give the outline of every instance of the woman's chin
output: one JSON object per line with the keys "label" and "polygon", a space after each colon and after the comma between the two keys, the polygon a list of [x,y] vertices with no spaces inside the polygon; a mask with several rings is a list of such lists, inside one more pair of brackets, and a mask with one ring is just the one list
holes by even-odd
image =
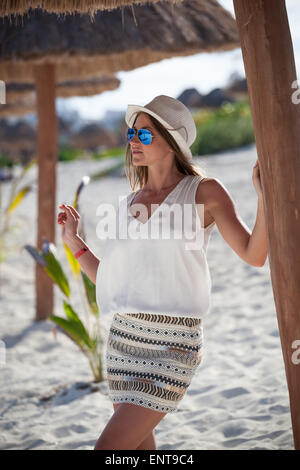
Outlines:
{"label": "woman's chin", "polygon": [[140,162],[144,160],[143,154],[141,153],[136,153],[138,154],[134,154],[133,153],[132,158],[133,163],[137,162],[141,163]]}

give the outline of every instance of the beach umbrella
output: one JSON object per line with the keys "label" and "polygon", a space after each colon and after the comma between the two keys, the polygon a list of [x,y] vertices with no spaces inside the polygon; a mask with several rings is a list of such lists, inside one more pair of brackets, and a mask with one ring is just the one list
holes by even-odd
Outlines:
{"label": "beach umbrella", "polygon": [[[27,0],[29,1],[21,0],[4,0],[0,6],[0,16],[15,15],[20,15],[28,12],[30,8],[40,8],[47,12],[54,13],[89,13],[92,17],[96,11],[111,10],[122,7],[135,4],[136,3],[140,4],[147,3],[154,3],[159,0]],[[164,0],[170,3],[180,3],[181,0]]]}
{"label": "beach umbrella", "polygon": [[199,107],[210,108],[217,108],[221,106],[225,103],[232,103],[236,101],[233,97],[230,96],[227,92],[220,88],[216,88],[211,91],[207,94],[202,96],[201,100],[200,105]]}
{"label": "beach umbrella", "polygon": [[17,96],[10,97],[6,104],[0,106],[0,117],[4,117],[19,116],[30,113],[34,113],[36,110],[36,103],[31,93],[25,96],[21,97],[15,97]]}
{"label": "beach umbrella", "polygon": [[120,85],[120,80],[116,77],[105,77],[103,78],[91,78],[84,80],[71,80],[64,82],[56,84],[56,96],[65,98],[69,97],[90,96],[100,94],[105,91],[111,91],[117,89]]}
{"label": "beach umbrella", "polygon": [[[63,98],[85,96],[90,96],[100,94],[105,91],[111,91],[117,89],[120,85],[120,80],[113,75],[107,75],[109,74],[96,77],[91,77],[87,79],[71,80],[60,82],[56,82],[55,87],[55,94],[56,98]],[[34,95],[36,90],[34,83],[26,83],[10,82],[6,84],[6,100],[7,104],[15,104],[16,101],[21,102],[22,98],[25,97]],[[37,99],[34,97],[33,102]],[[0,111],[1,112],[1,106]]]}
{"label": "beach umbrella", "polygon": [[[68,58],[68,61],[55,62],[55,76],[56,82],[62,82],[74,79],[78,80],[83,79],[94,78],[106,76],[113,76],[113,74],[99,71],[99,65],[95,59],[95,61],[91,60],[71,61]],[[0,61],[0,72],[1,80],[7,83],[13,81],[15,83],[20,83],[24,84],[29,83],[35,83],[35,74],[36,64],[32,64],[26,60],[19,59],[17,60]]]}
{"label": "beach umbrella", "polygon": [[268,249],[272,284],[289,395],[295,449],[300,450],[300,253],[299,247],[300,233],[300,118],[299,93],[293,49],[286,8],[284,0],[255,2],[248,0],[234,0],[234,8],[240,36],[250,101],[263,190],[264,206],[267,224]]}
{"label": "beach umbrella", "polygon": [[[26,98],[4,106],[0,106],[0,153],[7,156],[9,160],[12,164],[17,164],[21,163],[24,168],[35,157],[36,136],[36,132],[33,126],[27,121],[25,119],[11,120],[8,118],[15,117],[19,117],[29,113],[34,113],[35,109],[35,104],[31,97],[26,97]],[[12,166],[8,165],[7,169]],[[11,171],[11,175],[15,172]],[[13,186],[10,190],[13,191]]]}
{"label": "beach umbrella", "polygon": [[[7,83],[6,81],[6,91],[5,96],[7,105],[8,104],[15,103],[16,101],[20,101],[25,97],[32,94],[33,90],[33,88],[31,84],[23,83]],[[3,106],[0,107],[0,111],[1,113],[1,109]]]}
{"label": "beach umbrella", "polygon": [[[55,94],[56,98],[63,98],[85,96],[90,96],[99,94],[105,91],[117,89],[120,85],[120,80],[112,75],[102,75],[104,76],[90,78],[86,80],[70,80],[58,83],[55,86]],[[6,104],[0,106],[0,117],[19,116],[36,112],[36,103],[35,84],[23,83],[6,83]]]}
{"label": "beach umbrella", "polygon": [[[80,96],[90,96],[95,94],[99,94],[105,91],[115,89],[120,85],[120,80],[113,76],[108,76],[97,77],[86,80],[72,80],[56,84],[56,98],[60,98]],[[24,87],[24,97],[14,92],[15,89],[23,91],[23,84],[19,83],[8,83],[6,88],[10,91],[6,96],[6,104],[0,107],[0,118],[15,116],[21,116],[30,113],[36,113],[36,96],[34,84],[27,84]],[[113,133],[104,129],[100,126],[96,126],[94,134],[90,134],[84,135],[85,128],[72,135],[69,145],[75,148],[90,149],[98,145],[117,145],[117,139]],[[15,155],[21,150],[23,154],[23,148],[18,144],[24,145],[24,140],[19,141],[19,134],[12,139],[9,139],[9,143],[5,138],[0,139],[0,147],[5,153],[9,148],[8,152],[13,151]],[[31,135],[28,143],[25,138],[26,151],[30,153],[35,152],[34,145],[33,145],[35,138]],[[60,129],[64,122],[60,121]]]}
{"label": "beach umbrella", "polygon": [[124,12],[124,28],[122,28],[122,16],[119,10],[97,13],[92,21],[88,15],[70,15],[63,19],[53,14],[47,14],[35,9],[29,18],[24,17],[22,27],[13,19],[4,18],[0,31],[0,42],[6,45],[0,50],[0,72],[2,81],[7,77],[11,80],[12,74],[21,76],[20,80],[26,82],[26,67],[31,78],[34,73],[33,65],[56,64],[57,79],[62,80],[59,71],[73,67],[75,78],[79,78],[79,71],[93,67],[91,74],[95,75],[96,71],[104,73],[115,73],[121,71],[129,71],[167,58],[188,56],[202,52],[225,51],[239,47],[239,38],[235,22],[230,13],[224,9],[214,0],[189,0],[174,6],[174,12],[169,4],[165,2],[142,6],[135,6],[137,27],[129,11]]}
{"label": "beach umbrella", "polygon": [[[6,95],[6,104],[0,106],[0,118],[5,118],[13,116],[20,116],[31,113],[36,113],[36,96],[34,84],[8,83],[5,88],[9,91]],[[99,94],[105,91],[116,89],[120,84],[120,80],[112,75],[102,75],[102,76],[91,78],[87,80],[70,80],[66,82],[56,83],[56,91],[55,89],[56,98],[62,98],[80,96],[90,96],[95,94]],[[18,148],[20,149],[19,141],[19,137],[16,137],[8,142],[0,139],[0,148],[5,151],[8,147],[15,154],[19,153]],[[106,134],[100,127],[97,136],[99,142],[105,142],[109,145],[116,145],[115,141],[107,130]],[[28,142],[25,142],[26,152],[32,153],[35,150],[32,144],[32,135]],[[72,144],[76,143],[76,138],[81,134],[77,132],[72,138]],[[25,143],[21,138],[21,146]],[[16,88],[17,93],[14,92]],[[19,94],[20,91],[24,93]],[[22,151],[23,154],[23,146]]]}
{"label": "beach umbrella", "polygon": [[[28,17],[24,17],[21,22],[19,18],[4,18],[0,31],[0,42],[6,45],[0,49],[0,81],[10,67],[23,66],[23,78],[25,73],[24,68],[30,67],[35,78],[37,97],[38,128],[37,149],[39,165],[38,216],[38,227],[37,246],[41,248],[43,235],[49,240],[55,242],[56,212],[55,196],[56,192],[55,165],[57,157],[56,136],[55,93],[55,75],[58,64],[62,67],[86,68],[88,63],[97,64],[99,73],[114,73],[133,69],[168,58],[191,55],[195,53],[227,50],[239,47],[239,39],[235,21],[229,12],[224,9],[214,0],[191,0],[173,6],[166,2],[151,3],[150,5],[135,5],[135,18],[128,9],[123,12],[116,10],[96,13],[92,21],[88,14],[83,15],[75,14],[61,18],[53,14],[34,9]],[[36,319],[45,319],[53,312],[53,287],[49,279],[37,265],[36,278]],[[9,81],[16,81],[15,76],[10,76]]]}
{"label": "beach umbrella", "polygon": [[189,88],[191,89],[186,89],[176,98],[180,101],[186,106],[189,108],[197,108],[201,106],[201,100],[203,95],[200,93],[194,88]]}

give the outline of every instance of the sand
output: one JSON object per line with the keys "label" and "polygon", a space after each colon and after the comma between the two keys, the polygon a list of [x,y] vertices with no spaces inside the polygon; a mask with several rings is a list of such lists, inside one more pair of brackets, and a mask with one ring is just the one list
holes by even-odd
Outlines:
{"label": "sand", "polygon": [[[273,296],[268,259],[263,267],[249,266],[234,253],[215,227],[212,233],[207,253],[212,280],[212,306],[209,314],[204,320],[204,357],[187,393],[180,404],[177,413],[167,415],[157,426],[155,432],[158,449],[294,449],[293,442],[288,393]],[[58,331],[55,340],[52,322],[35,322],[34,262],[25,249],[19,249],[1,268],[1,323],[0,337],[6,345],[6,364],[0,367],[0,449],[70,449],[91,450],[112,414],[113,408],[107,393],[107,381],[95,385],[87,360],[77,348],[62,332]],[[204,164],[210,176],[219,178],[231,194],[244,221],[251,231],[254,227],[257,205],[257,196],[252,183],[252,170],[257,157],[256,146],[250,146],[242,149],[194,159],[199,165]],[[88,245],[100,259],[103,242],[96,237],[96,207],[101,202],[118,203],[118,196],[129,194],[130,187],[126,177],[111,176],[89,185],[82,194],[80,201],[81,213],[84,217]],[[64,202],[71,203],[75,189],[82,176],[103,168],[111,162],[81,161],[58,164],[57,204]],[[16,236],[20,243],[35,245],[37,185],[15,213],[13,220],[22,224]],[[76,284],[72,281],[72,304],[79,313],[82,307]],[[55,314],[63,316],[62,295],[55,286]],[[57,243],[58,254],[68,271],[60,237],[60,227],[57,226]],[[111,318],[102,318],[105,338]],[[37,171],[33,167],[25,181],[34,181]],[[7,196],[8,183],[4,183],[3,199]]]}

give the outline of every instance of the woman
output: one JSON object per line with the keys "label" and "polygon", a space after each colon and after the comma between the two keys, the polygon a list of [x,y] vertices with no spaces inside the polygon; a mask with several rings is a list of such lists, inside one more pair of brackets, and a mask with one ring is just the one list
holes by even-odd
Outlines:
{"label": "woman", "polygon": [[[62,237],[79,260],[82,269],[96,285],[97,300],[101,313],[113,314],[107,345],[107,375],[110,395],[114,408],[114,413],[95,445],[95,450],[104,449],[156,449],[154,429],[166,414],[175,412],[201,362],[203,349],[203,329],[202,320],[209,310],[211,282],[206,257],[206,249],[211,231],[216,225],[224,239],[243,261],[253,266],[263,266],[267,256],[267,240],[258,160],[253,170],[253,183],[258,196],[258,205],[256,222],[252,234],[242,221],[228,192],[219,180],[201,176],[198,169],[191,164],[192,155],[190,147],[196,137],[196,127],[191,113],[179,100],[160,94],[145,106],[129,105],[126,114],[128,144],[126,154],[126,169],[133,191],[138,183],[141,189],[132,192],[118,207],[118,228],[131,225],[130,235],[136,230],[135,236],[108,240],[100,260],[90,251],[77,232],[80,215],[71,205],[63,205],[57,221],[63,225]],[[166,240],[149,234],[149,227],[170,229]],[[168,218],[170,208],[176,208],[174,219]],[[179,212],[185,207],[191,208],[190,212]],[[144,237],[136,237],[137,233],[144,233]],[[197,237],[191,241],[190,234]],[[184,221],[184,231],[180,222]]]}

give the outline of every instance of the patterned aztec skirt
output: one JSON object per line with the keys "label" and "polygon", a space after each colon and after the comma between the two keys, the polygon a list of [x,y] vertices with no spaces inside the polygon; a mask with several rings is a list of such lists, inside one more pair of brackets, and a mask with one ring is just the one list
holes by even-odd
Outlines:
{"label": "patterned aztec skirt", "polygon": [[194,374],[202,359],[202,350],[203,330],[201,318],[180,317],[142,313],[115,313],[110,328],[107,342],[106,361],[109,396],[113,403],[130,403],[166,413],[176,412],[178,404],[184,396]]}

